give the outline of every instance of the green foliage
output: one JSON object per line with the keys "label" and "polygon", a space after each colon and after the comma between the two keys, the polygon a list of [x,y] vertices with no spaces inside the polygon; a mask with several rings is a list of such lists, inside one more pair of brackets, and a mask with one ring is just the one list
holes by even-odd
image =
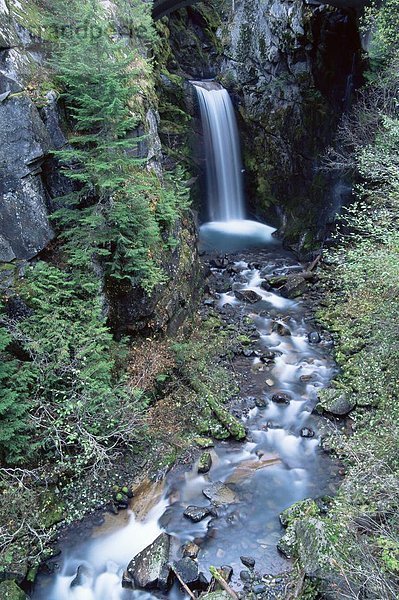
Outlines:
{"label": "green foliage", "polygon": [[384,537],[381,536],[377,541],[377,545],[381,550],[381,557],[385,565],[387,570],[393,573],[399,573],[399,544],[398,540],[395,540]]}
{"label": "green foliage", "polygon": [[372,70],[376,71],[382,67],[387,65],[396,53],[397,55],[399,40],[399,0],[385,0],[382,2],[374,2],[365,8],[365,15],[363,21],[363,28],[366,33],[371,32],[369,55],[371,62]]}
{"label": "green foliage", "polygon": [[[143,405],[142,401],[129,391],[117,370],[114,357],[115,344],[105,322],[97,282],[94,277],[77,277],[41,261],[28,271],[19,291],[32,310],[29,316],[19,321],[11,321],[4,318],[2,332],[3,350],[12,338],[20,345],[26,360],[7,359],[2,365],[2,383],[10,406],[0,445],[4,453],[7,446],[7,460],[26,462],[33,449],[40,454],[78,471],[90,464],[107,459],[107,452],[115,443],[128,444],[137,437],[137,425]],[[13,432],[19,435],[15,438],[20,454],[7,445],[7,439]],[[27,433],[25,420],[14,422],[23,415],[26,419],[28,410],[33,427]],[[123,355],[123,344],[118,345],[118,354]]]}
{"label": "green foliage", "polygon": [[[334,246],[326,253],[323,274],[327,299],[319,314],[320,318],[335,336],[335,351],[340,372],[333,386],[356,403],[357,409],[351,413],[353,433],[349,439],[338,436],[331,442],[347,464],[348,474],[335,501],[334,515],[338,521],[345,515],[352,536],[350,560],[342,567],[345,576],[359,585],[366,596],[372,598],[397,598],[398,524],[394,516],[397,510],[399,471],[398,447],[399,431],[399,353],[397,339],[397,325],[399,318],[399,115],[397,99],[398,74],[394,48],[398,40],[398,3],[386,1],[375,14],[375,36],[372,45],[372,59],[378,44],[380,64],[386,67],[368,85],[367,93],[360,97],[343,130],[347,137],[350,156],[343,161],[352,162],[360,182],[356,187],[357,201],[343,212]],[[368,514],[364,531],[359,532],[356,521]]]}
{"label": "green foliage", "polygon": [[[106,276],[131,280],[134,285],[140,285],[150,293],[156,284],[163,283],[166,277],[161,267],[164,235],[169,240],[173,226],[181,211],[187,207],[187,194],[178,178],[166,184],[160,182],[156,175],[143,169],[143,161],[138,156],[138,144],[144,140],[134,134],[144,117],[145,111],[141,96],[151,74],[149,62],[142,57],[138,49],[133,50],[123,42],[110,37],[105,26],[106,16],[99,2],[68,5],[67,14],[72,23],[93,23],[103,32],[93,40],[89,34],[83,36],[76,26],[68,29],[68,36],[60,35],[55,44],[52,63],[56,71],[56,80],[64,91],[63,95],[73,122],[73,130],[68,147],[55,153],[64,166],[64,174],[76,183],[78,191],[60,200],[61,207],[53,217],[61,229],[71,265],[84,269],[93,261],[101,263]],[[132,11],[137,22],[141,16],[126,4],[127,13]],[[149,25],[146,20],[142,25],[146,31]]]}
{"label": "green foliage", "polygon": [[30,436],[32,425],[29,421],[28,411],[30,407],[28,389],[32,379],[32,374],[17,360],[7,350],[12,340],[11,336],[2,324],[3,317],[0,313],[0,388],[2,392],[0,403],[0,462],[17,463],[26,460],[27,456],[31,455],[34,449],[30,442]]}

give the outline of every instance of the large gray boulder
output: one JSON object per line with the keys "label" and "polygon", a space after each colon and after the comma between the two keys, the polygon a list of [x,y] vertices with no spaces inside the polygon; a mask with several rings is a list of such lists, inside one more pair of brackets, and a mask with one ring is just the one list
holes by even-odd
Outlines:
{"label": "large gray boulder", "polygon": [[168,565],[170,554],[170,536],[162,532],[155,541],[134,557],[132,561],[129,563],[125,577],[129,578],[134,586],[143,589],[160,589],[164,591],[168,588],[168,583],[170,572],[170,568]]}

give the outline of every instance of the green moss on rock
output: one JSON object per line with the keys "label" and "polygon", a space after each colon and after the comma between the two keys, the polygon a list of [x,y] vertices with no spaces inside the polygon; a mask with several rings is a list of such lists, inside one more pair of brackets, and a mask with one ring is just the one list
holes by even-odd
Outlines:
{"label": "green moss on rock", "polygon": [[24,592],[18,586],[14,581],[8,580],[10,581],[4,581],[0,583],[0,596],[1,600],[28,600],[28,598]]}

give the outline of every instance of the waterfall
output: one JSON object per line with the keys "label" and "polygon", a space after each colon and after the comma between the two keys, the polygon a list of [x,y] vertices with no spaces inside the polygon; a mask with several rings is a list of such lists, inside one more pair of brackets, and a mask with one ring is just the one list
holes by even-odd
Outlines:
{"label": "waterfall", "polygon": [[242,165],[238,132],[233,106],[228,92],[220,85],[214,82],[193,82],[198,96],[201,114],[205,145],[208,212],[211,220],[224,222],[245,219],[242,172]]}

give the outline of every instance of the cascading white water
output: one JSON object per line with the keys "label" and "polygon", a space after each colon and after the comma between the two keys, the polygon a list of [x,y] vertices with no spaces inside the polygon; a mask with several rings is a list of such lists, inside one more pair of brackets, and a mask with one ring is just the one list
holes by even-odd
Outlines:
{"label": "cascading white water", "polygon": [[193,82],[198,96],[204,135],[207,178],[207,198],[209,215],[212,221],[223,221],[240,220],[245,218],[241,154],[237,126],[233,106],[228,92],[220,85],[214,82]]}
{"label": "cascading white water", "polygon": [[267,225],[246,219],[243,180],[243,169],[237,124],[232,103],[228,92],[218,83],[211,81],[193,81],[199,101],[205,149],[207,192],[207,202],[209,221],[200,228],[201,245],[204,249],[230,251],[257,246],[262,247],[275,243],[272,233],[276,230]]}

